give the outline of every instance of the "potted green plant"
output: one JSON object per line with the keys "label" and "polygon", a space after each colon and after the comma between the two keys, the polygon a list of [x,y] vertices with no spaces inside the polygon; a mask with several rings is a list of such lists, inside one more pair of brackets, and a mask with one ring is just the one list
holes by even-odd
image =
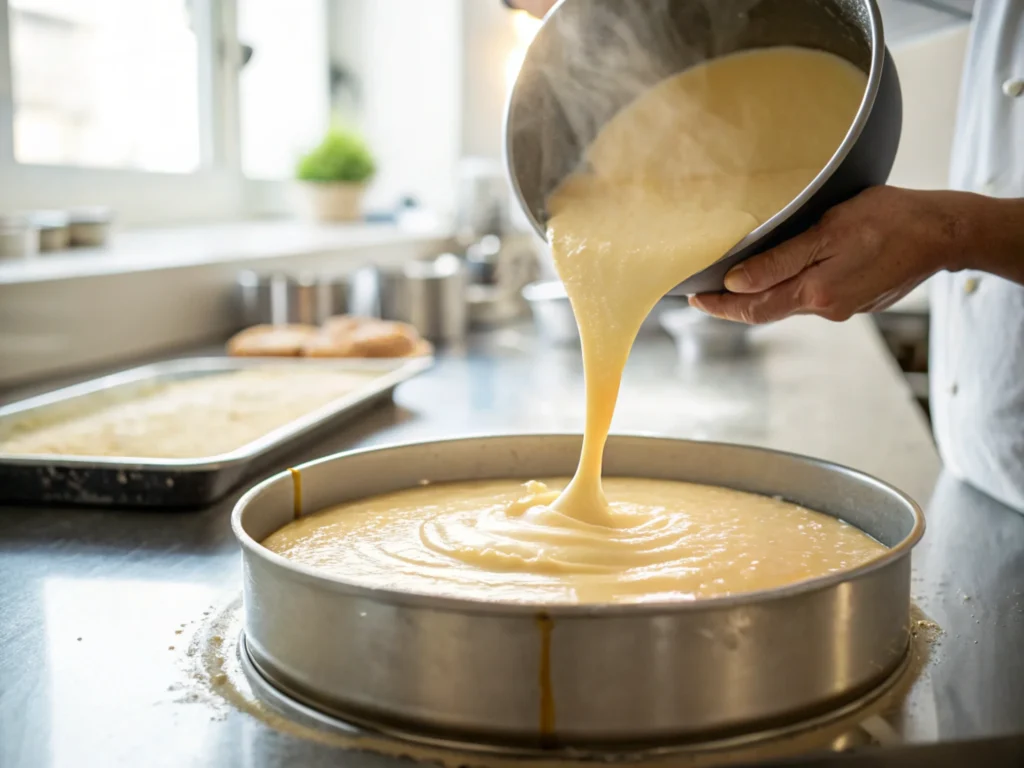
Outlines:
{"label": "potted green plant", "polygon": [[320,144],[301,157],[296,167],[296,176],[298,180],[306,214],[312,218],[325,222],[352,221],[360,219],[362,197],[368,183],[375,174],[376,165],[372,152],[360,135],[339,125],[332,125]]}

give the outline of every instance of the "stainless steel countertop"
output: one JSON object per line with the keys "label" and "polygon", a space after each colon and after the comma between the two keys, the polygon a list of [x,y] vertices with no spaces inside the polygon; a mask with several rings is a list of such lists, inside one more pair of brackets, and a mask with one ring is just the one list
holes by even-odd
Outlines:
{"label": "stainless steel countertop", "polygon": [[[62,766],[230,766],[395,764],[384,758],[352,754],[285,735],[238,711],[223,715],[173,691],[181,682],[188,635],[207,612],[231,603],[240,593],[239,556],[227,522],[236,494],[212,508],[194,513],[142,513],[36,508],[0,508],[0,764],[6,768]],[[799,317],[755,332],[753,353],[745,359],[680,369],[668,338],[652,337],[639,342],[631,360],[614,429],[621,432],[644,432],[757,444],[820,456],[866,470],[906,490],[928,507],[929,531],[915,555],[914,591],[918,603],[944,630],[930,665],[890,724],[898,741],[930,743],[1024,731],[1024,518],[943,474],[923,416],[869,321],[861,317],[841,326]],[[356,446],[469,434],[580,430],[584,400],[578,351],[547,349],[528,332],[509,330],[474,338],[465,351],[443,356],[434,371],[399,388],[395,406],[381,408],[346,430],[293,458],[290,464]],[[882,766],[887,749],[873,752]]]}

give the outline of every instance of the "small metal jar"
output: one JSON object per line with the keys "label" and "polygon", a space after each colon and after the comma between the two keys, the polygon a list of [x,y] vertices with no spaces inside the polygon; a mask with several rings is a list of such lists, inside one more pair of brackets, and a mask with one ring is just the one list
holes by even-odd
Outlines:
{"label": "small metal jar", "polygon": [[468,282],[466,264],[454,254],[445,254],[435,259],[412,261],[399,268],[377,270],[380,314],[383,319],[405,322],[415,327],[424,339],[441,344],[459,342],[465,338],[468,326],[468,309],[466,293]]}
{"label": "small metal jar", "polygon": [[246,327],[265,324],[278,325],[293,323],[320,325],[330,317],[347,313],[350,306],[350,280],[345,275],[328,276],[306,273],[294,276],[278,272],[263,274],[248,269],[239,275],[237,281],[237,295],[240,306],[241,324]]}
{"label": "small metal jar", "polygon": [[110,209],[103,207],[87,207],[73,210],[69,212],[70,235],[70,245],[78,247],[104,247],[109,241],[113,217]]}
{"label": "small metal jar", "polygon": [[0,215],[0,259],[14,259],[30,257],[38,253],[39,241],[38,230],[28,217],[20,215]]}
{"label": "small metal jar", "polygon": [[64,250],[68,248],[71,242],[70,217],[65,211],[37,211],[31,215],[31,220],[38,229],[39,235],[39,252],[51,252]]}
{"label": "small metal jar", "polygon": [[748,351],[748,343],[751,326],[728,320],[716,318],[691,308],[681,308],[661,312],[659,318],[660,324],[672,337],[676,344],[680,359],[684,362],[693,362],[710,359],[719,359],[739,357]]}
{"label": "small metal jar", "polygon": [[291,322],[312,325],[320,325],[332,316],[346,314],[349,308],[349,300],[350,282],[346,276],[333,276],[304,273],[290,281],[288,294],[289,302],[288,313]]}

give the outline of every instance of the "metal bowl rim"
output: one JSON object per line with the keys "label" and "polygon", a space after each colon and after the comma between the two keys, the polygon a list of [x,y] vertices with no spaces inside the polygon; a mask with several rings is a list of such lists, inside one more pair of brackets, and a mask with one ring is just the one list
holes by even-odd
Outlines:
{"label": "metal bowl rim", "polygon": [[[245,493],[236,503],[231,516],[232,532],[245,552],[286,572],[288,576],[369,600],[407,607],[442,610],[467,614],[514,616],[542,614],[553,618],[618,617],[648,616],[654,614],[692,613],[757,605],[829,589],[884,569],[909,556],[925,532],[925,517],[922,509],[911,497],[893,486],[871,475],[833,462],[790,452],[740,444],[623,433],[609,436],[609,440],[640,440],[651,443],[697,445],[785,457],[813,467],[820,471],[842,474],[860,483],[872,486],[901,502],[913,515],[914,525],[906,537],[879,557],[855,568],[773,589],[686,601],[666,601],[616,604],[516,603],[479,600],[363,586],[294,562],[265,548],[245,531],[242,524],[248,506],[273,484],[290,476],[290,470],[285,470],[264,480]],[[501,441],[507,439],[581,439],[581,435],[568,433],[510,433],[498,435],[478,435],[406,442],[342,452],[304,463],[295,468],[300,471],[362,455],[478,441]]]}
{"label": "metal bowl rim", "polygon": [[[788,205],[749,233],[709,267],[719,263],[750,246],[772,232],[811,199],[825,184],[849,155],[862,134],[872,112],[881,84],[886,55],[882,17],[876,0],[862,0],[868,12],[871,47],[871,63],[862,101],[845,137],[828,162],[814,178]],[[518,204],[534,229],[544,241],[548,241],[546,226],[538,220],[526,202],[518,177],[514,171],[511,126],[513,109],[520,91],[520,80],[517,76],[506,102],[505,117],[503,124],[503,142],[506,173]],[[558,0],[544,18],[533,40],[538,38],[567,0]]]}

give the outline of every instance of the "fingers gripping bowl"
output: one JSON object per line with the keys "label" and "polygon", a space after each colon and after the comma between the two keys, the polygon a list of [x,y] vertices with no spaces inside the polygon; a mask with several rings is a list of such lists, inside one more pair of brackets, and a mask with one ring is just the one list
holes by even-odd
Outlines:
{"label": "fingers gripping bowl", "polygon": [[846,520],[889,548],[881,557],[861,567],[770,591],[688,602],[574,606],[492,603],[368,588],[294,563],[267,550],[259,543],[296,517],[341,503],[432,482],[570,475],[579,456],[580,437],[547,435],[463,439],[363,451],[331,457],[267,480],[242,498],[233,512],[232,527],[242,545],[247,651],[258,670],[277,687],[311,706],[352,720],[379,723],[419,733],[517,745],[598,745],[649,744],[739,733],[813,715],[853,700],[886,679],[903,661],[909,643],[910,553],[924,531],[924,516],[911,499],[875,479],[826,462],[755,448],[642,437],[612,437],[605,454],[607,475],[701,482],[780,497]]}

